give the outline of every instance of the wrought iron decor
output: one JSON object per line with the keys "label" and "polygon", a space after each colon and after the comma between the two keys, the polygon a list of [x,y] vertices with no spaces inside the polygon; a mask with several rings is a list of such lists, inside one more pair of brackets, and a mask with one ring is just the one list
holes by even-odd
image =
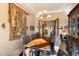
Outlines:
{"label": "wrought iron decor", "polygon": [[10,3],[12,4],[9,4],[9,15],[10,29],[10,40],[13,40],[19,38],[24,35],[26,34],[26,18],[28,14],[23,10],[19,8],[19,7],[14,4]]}

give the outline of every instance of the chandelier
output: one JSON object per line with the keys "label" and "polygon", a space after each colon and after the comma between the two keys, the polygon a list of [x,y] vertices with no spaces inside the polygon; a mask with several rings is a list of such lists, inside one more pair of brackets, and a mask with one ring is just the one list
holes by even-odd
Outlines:
{"label": "chandelier", "polygon": [[36,16],[36,18],[38,18],[43,21],[46,21],[52,16],[48,14],[47,10],[43,10],[43,11],[38,12]]}
{"label": "chandelier", "polygon": [[[38,19],[38,32],[43,34],[41,34],[42,35],[42,37],[44,36],[44,27],[47,26],[47,22],[48,20],[52,16],[48,14],[47,10],[44,10],[37,13],[36,17]],[[43,29],[41,30],[41,28]],[[42,32],[41,32],[42,31]]]}

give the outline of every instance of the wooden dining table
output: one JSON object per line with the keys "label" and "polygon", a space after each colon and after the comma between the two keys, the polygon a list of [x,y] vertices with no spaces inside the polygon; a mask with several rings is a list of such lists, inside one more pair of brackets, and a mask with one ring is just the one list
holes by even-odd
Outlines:
{"label": "wooden dining table", "polygon": [[46,50],[49,50],[50,46],[50,43],[48,39],[42,38],[37,38],[39,39],[34,39],[34,40],[23,46],[28,47],[35,47]]}
{"label": "wooden dining table", "polygon": [[[24,47],[36,47],[42,50],[46,51],[50,51],[51,47],[50,40],[45,38],[40,38],[33,40],[30,42],[24,45]],[[52,56],[55,55],[54,53]],[[61,49],[60,48],[60,50],[61,50]],[[58,52],[57,51],[57,53],[58,53]]]}

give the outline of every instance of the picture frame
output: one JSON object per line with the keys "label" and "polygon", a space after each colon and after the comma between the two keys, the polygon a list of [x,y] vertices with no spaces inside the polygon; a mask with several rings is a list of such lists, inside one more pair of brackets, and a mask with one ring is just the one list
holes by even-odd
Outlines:
{"label": "picture frame", "polygon": [[63,29],[63,26],[59,26],[58,29]]}
{"label": "picture frame", "polygon": [[54,26],[50,26],[50,29],[54,29],[56,27]]}
{"label": "picture frame", "polygon": [[34,26],[30,26],[30,30],[33,31],[34,31]]}

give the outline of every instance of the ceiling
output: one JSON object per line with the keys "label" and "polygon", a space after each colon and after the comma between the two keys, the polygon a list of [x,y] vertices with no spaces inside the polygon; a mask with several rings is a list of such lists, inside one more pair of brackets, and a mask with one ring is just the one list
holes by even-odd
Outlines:
{"label": "ceiling", "polygon": [[37,14],[37,12],[44,10],[48,10],[48,14],[49,13],[62,12],[66,12],[68,14],[70,10],[74,8],[75,5],[76,7],[76,4],[74,3],[21,3],[22,6],[27,7],[35,14]]}

